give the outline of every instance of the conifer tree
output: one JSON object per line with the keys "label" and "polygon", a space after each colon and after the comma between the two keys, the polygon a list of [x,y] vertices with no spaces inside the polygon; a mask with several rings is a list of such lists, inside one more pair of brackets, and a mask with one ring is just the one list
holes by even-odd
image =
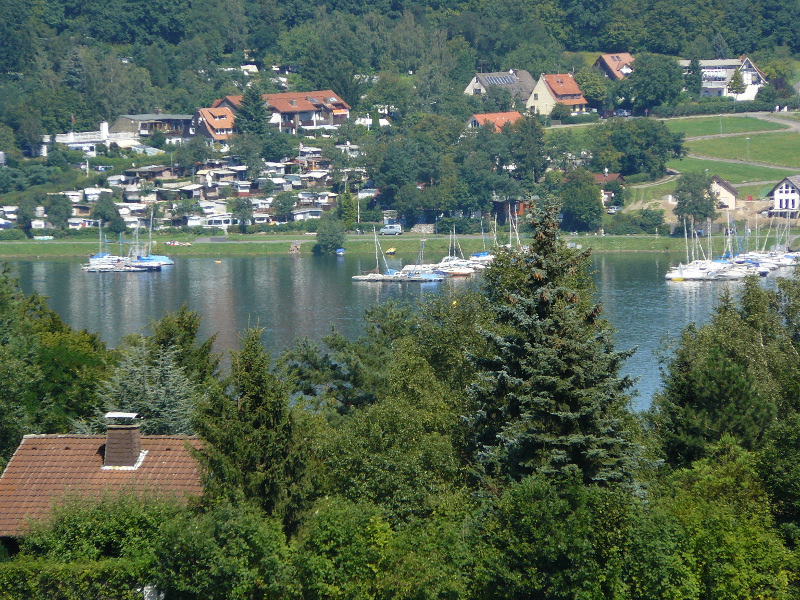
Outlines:
{"label": "conifer tree", "polygon": [[593,289],[586,271],[589,253],[569,249],[558,238],[558,205],[549,201],[541,208],[534,208],[531,217],[533,232],[530,248],[522,251],[501,251],[486,274],[486,293],[494,308],[497,325],[493,332],[486,332],[493,349],[488,359],[476,360],[480,378],[470,391],[474,407],[472,418],[475,457],[487,476],[517,480],[536,472],[562,477],[577,475],[585,482],[608,483],[624,480],[633,449],[626,422],[630,378],[618,376],[621,363],[631,353],[614,351],[610,324],[600,317],[600,307],[594,302]]}
{"label": "conifer tree", "polygon": [[108,409],[136,412],[143,418],[142,433],[149,435],[192,435],[191,419],[199,393],[184,371],[177,363],[177,347],[160,348],[151,355],[144,346],[138,346],[125,356],[108,381],[100,388],[99,395]]}
{"label": "conifer tree", "polygon": [[200,406],[195,430],[204,441],[204,447],[196,454],[204,472],[206,495],[210,498],[226,499],[232,502],[252,501],[268,514],[281,518],[289,530],[293,527],[303,496],[304,471],[295,431],[296,425],[289,403],[291,392],[289,384],[271,370],[270,357],[260,342],[261,329],[251,328],[244,333],[241,351],[231,353],[231,373],[226,391],[213,394]]}
{"label": "conifer tree", "polygon": [[236,128],[241,133],[247,133],[259,136],[263,136],[267,130],[269,118],[262,95],[262,89],[258,81],[254,80],[245,89],[241,103],[237,110],[236,119]]}
{"label": "conifer tree", "polygon": [[736,96],[740,95],[746,91],[747,87],[744,82],[740,69],[736,69],[733,74],[728,84],[728,91]]}

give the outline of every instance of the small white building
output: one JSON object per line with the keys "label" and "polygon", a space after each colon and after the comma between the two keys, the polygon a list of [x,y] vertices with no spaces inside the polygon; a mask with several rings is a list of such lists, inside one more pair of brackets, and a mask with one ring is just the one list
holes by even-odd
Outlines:
{"label": "small white building", "polygon": [[721,208],[725,208],[735,210],[738,197],[738,190],[728,181],[724,180],[716,174],[712,178],[710,187],[712,194],[716,197]]}
{"label": "small white building", "polygon": [[796,216],[800,208],[800,175],[793,175],[785,178],[776,185],[766,196],[772,200],[771,213],[792,216]]}

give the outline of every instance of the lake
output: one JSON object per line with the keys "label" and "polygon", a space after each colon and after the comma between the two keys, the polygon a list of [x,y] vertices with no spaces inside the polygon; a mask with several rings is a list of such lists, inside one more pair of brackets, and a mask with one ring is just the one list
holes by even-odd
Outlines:
{"label": "lake", "polygon": [[[34,291],[49,297],[48,305],[73,327],[96,332],[113,347],[127,334],[144,331],[149,321],[179,308],[184,302],[203,316],[201,337],[217,334],[217,351],[237,347],[240,333],[250,325],[265,328],[263,340],[274,356],[301,337],[318,340],[335,328],[350,338],[360,334],[363,312],[368,306],[391,299],[415,299],[453,285],[470,285],[465,279],[426,284],[352,282],[351,276],[374,265],[371,257],[310,257],[271,256],[250,258],[184,259],[158,273],[84,273],[78,261],[12,261],[25,294]],[[625,364],[624,372],[638,378],[635,408],[646,408],[661,382],[656,354],[666,336],[677,336],[689,322],[705,322],[716,302],[722,284],[711,282],[668,282],[663,279],[668,267],[681,257],[662,254],[612,253],[593,256],[594,276],[605,315],[617,330],[616,339],[618,349],[639,348]]]}

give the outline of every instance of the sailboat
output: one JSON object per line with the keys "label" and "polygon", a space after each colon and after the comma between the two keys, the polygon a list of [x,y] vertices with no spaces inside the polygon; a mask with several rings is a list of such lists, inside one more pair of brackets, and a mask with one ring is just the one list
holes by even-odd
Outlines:
{"label": "sailboat", "polygon": [[[174,260],[167,256],[163,255],[155,255],[151,253],[152,247],[154,243],[152,240],[152,232],[154,217],[154,209],[151,207],[151,216],[149,225],[148,242],[146,246],[146,253],[139,251],[142,249],[137,250],[135,262],[140,265],[150,267],[160,267],[174,265]],[[137,241],[138,239],[138,226],[137,228]]]}
{"label": "sailboat", "polygon": [[126,262],[126,257],[119,255],[113,255],[107,251],[107,242],[103,236],[102,225],[102,220],[98,221],[99,245],[97,254],[90,255],[87,264],[82,265],[82,270],[90,272],[99,272],[116,270]]}
{"label": "sailboat", "polygon": [[[444,279],[443,275],[435,273],[425,273],[420,270],[400,271],[389,268],[384,254],[378,241],[377,232],[373,229],[375,242],[376,262],[376,268],[371,272],[352,276],[352,281],[377,282],[411,282],[426,283],[440,281]],[[418,257],[417,265],[419,268],[419,262],[422,255],[425,241],[423,237]],[[384,269],[381,273],[381,257],[383,259]]]}

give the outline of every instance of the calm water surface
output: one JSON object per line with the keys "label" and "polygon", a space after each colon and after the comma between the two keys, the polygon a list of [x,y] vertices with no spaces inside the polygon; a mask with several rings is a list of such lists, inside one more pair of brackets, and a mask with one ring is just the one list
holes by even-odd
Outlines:
{"label": "calm water surface", "polygon": [[[83,273],[78,262],[14,261],[24,292],[37,292],[50,297],[48,302],[72,327],[96,332],[113,347],[126,334],[144,331],[149,321],[179,308],[184,302],[203,315],[201,337],[217,334],[218,352],[237,347],[240,333],[250,324],[265,328],[264,342],[275,354],[299,338],[319,339],[335,328],[351,338],[360,333],[364,308],[391,298],[404,299],[418,298],[451,285],[466,285],[463,281],[423,284],[383,284],[352,282],[350,277],[361,269],[372,266],[368,257],[304,257],[274,256],[259,258],[187,259],[156,273]],[[662,254],[597,254],[593,260],[598,290],[605,314],[617,330],[618,349],[639,348],[623,370],[638,378],[636,408],[646,408],[661,382],[656,355],[666,336],[675,336],[690,322],[702,323],[708,318],[721,288],[719,283],[668,283],[663,278],[670,264],[681,257]]]}

